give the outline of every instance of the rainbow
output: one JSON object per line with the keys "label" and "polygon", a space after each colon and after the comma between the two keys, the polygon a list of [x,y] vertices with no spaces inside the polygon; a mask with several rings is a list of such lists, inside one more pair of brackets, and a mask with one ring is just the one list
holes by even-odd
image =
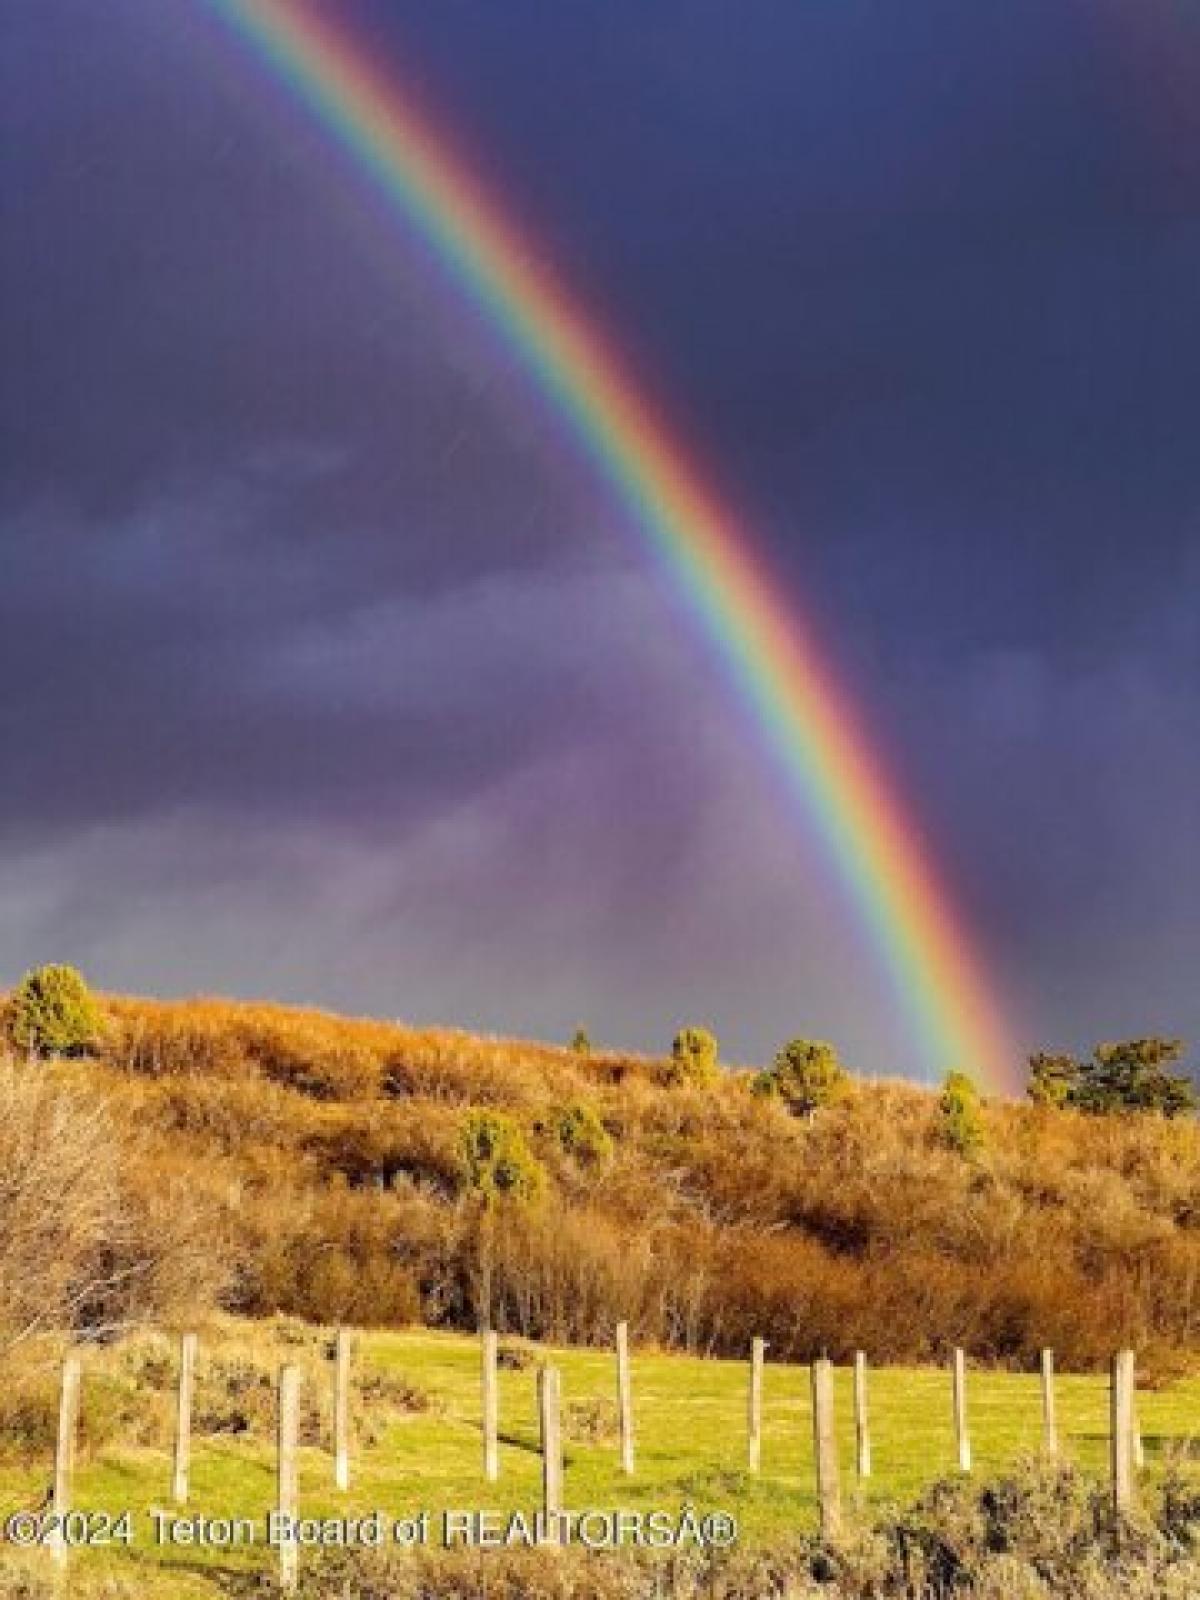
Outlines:
{"label": "rainbow", "polygon": [[1016,1057],[981,969],[913,826],[867,746],[857,718],[809,634],[734,517],[720,504],[595,327],[538,262],[538,256],[444,137],[334,19],[299,0],[204,0],[233,34],[250,48],[353,158],[516,354],[628,512],[665,575],[698,619],[795,792],[821,832],[911,1025],[923,1075],[955,1067],[1000,1093],[1013,1090]]}

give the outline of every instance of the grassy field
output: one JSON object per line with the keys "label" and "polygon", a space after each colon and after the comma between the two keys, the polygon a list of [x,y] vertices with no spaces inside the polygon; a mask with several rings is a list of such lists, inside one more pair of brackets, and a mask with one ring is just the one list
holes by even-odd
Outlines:
{"label": "grassy field", "polygon": [[[745,1472],[747,1365],[634,1352],[637,1475],[624,1478],[616,1460],[614,1359],[603,1351],[566,1349],[551,1352],[562,1371],[568,1507],[729,1509],[738,1516],[743,1542],[765,1542],[815,1522],[807,1371],[767,1363],[762,1470],[756,1478]],[[352,1490],[336,1493],[328,1450],[312,1443],[301,1451],[300,1492],[304,1514],[353,1514],[379,1507],[394,1515],[457,1507],[533,1508],[540,1494],[535,1402],[536,1362],[501,1373],[501,1479],[492,1487],[482,1480],[478,1344],[462,1336],[414,1330],[363,1334],[355,1347],[357,1376],[380,1375],[393,1408],[354,1455]],[[168,1347],[161,1341],[130,1344],[90,1356],[85,1367],[85,1420],[88,1386],[109,1415],[108,1436],[81,1455],[76,1498],[79,1506],[135,1514],[133,1548],[79,1554],[79,1570],[111,1568],[136,1578],[142,1594],[212,1595],[220,1571],[244,1571],[267,1559],[263,1550],[213,1551],[154,1545],[149,1511],[169,1503],[171,1374]],[[845,1489],[853,1501],[905,1500],[954,1466],[949,1375],[941,1370],[892,1368],[871,1373],[871,1400],[875,1474],[864,1491],[853,1484],[850,1373],[836,1374]],[[274,1457],[269,1415],[263,1415],[249,1435],[199,1434],[195,1441],[190,1509],[211,1516],[263,1516],[274,1500]],[[325,1335],[291,1322],[247,1324],[220,1321],[202,1335],[197,1405],[233,1362],[273,1372],[282,1360],[299,1360],[324,1412],[330,1387]],[[979,1370],[969,1375],[969,1412],[976,1471],[984,1477],[1039,1446],[1041,1422],[1036,1376]],[[1186,1453],[1200,1425],[1200,1379],[1194,1378],[1137,1397],[1149,1474]],[[1102,1377],[1061,1375],[1057,1385],[1063,1449],[1082,1466],[1100,1475],[1106,1463],[1107,1389]],[[51,1476],[49,1453],[29,1448],[0,1456],[0,1508],[33,1504]]]}

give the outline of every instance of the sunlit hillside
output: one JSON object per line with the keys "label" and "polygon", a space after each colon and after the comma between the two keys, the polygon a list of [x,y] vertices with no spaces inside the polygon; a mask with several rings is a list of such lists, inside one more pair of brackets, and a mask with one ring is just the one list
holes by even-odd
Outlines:
{"label": "sunlit hillside", "polygon": [[[27,1162],[37,1258],[56,1260],[62,1304],[81,1322],[164,1315],[191,1301],[253,1316],[284,1312],[323,1322],[472,1329],[487,1309],[502,1331],[581,1345],[609,1340],[615,1321],[627,1318],[639,1343],[741,1357],[757,1335],[783,1360],[866,1351],[876,1363],[936,1361],[961,1344],[977,1362],[1030,1367],[1040,1346],[1053,1346],[1063,1368],[1097,1370],[1121,1342],[1135,1346],[1142,1373],[1168,1375],[1196,1359],[1200,1324],[1200,1132],[1194,1117],[1094,1116],[1017,1104],[986,1104],[971,1149],[954,1148],[936,1095],[898,1082],[861,1084],[809,1118],[753,1091],[753,1073],[719,1071],[709,1083],[691,1080],[672,1060],[489,1039],[261,1005],[107,999],[94,1053],[8,1066],[0,1150],[11,1173]],[[21,1262],[10,1260],[0,1278],[6,1324],[20,1318]],[[479,1149],[500,1143],[500,1165],[481,1181]],[[48,1150],[37,1132],[54,1122],[73,1131]]]}

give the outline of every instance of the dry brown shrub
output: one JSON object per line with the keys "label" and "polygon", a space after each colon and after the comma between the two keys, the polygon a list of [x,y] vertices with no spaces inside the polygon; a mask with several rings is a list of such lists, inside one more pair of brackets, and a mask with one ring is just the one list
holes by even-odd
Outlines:
{"label": "dry brown shrub", "polygon": [[111,1286],[107,1242],[123,1225],[116,1131],[102,1102],[81,1101],[56,1081],[49,1067],[0,1059],[0,1348],[7,1349],[39,1334],[74,1325],[91,1300]]}
{"label": "dry brown shrub", "polygon": [[107,1336],[137,1319],[170,1317],[181,1309],[211,1302],[221,1283],[223,1254],[213,1219],[167,1154],[150,1156],[131,1133],[115,1120],[106,1101],[51,1065],[0,1062],[0,1351],[47,1333],[71,1331],[93,1338]]}
{"label": "dry brown shrub", "polygon": [[567,1401],[563,1414],[563,1433],[568,1442],[596,1445],[614,1442],[619,1437],[619,1412],[616,1402],[607,1397],[595,1396]]}

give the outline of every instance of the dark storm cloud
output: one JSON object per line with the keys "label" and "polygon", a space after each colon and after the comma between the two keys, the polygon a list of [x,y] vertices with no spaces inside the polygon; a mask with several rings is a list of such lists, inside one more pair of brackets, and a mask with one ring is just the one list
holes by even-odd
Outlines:
{"label": "dark storm cloud", "polygon": [[[558,506],[539,491],[555,481],[555,451],[535,407],[512,403],[504,364],[479,360],[479,334],[457,300],[301,118],[296,136],[257,79],[230,82],[216,31],[198,27],[199,7],[155,8],[130,0],[103,7],[60,0],[45,8],[17,8],[6,50],[6,110],[16,129],[0,156],[6,230],[0,277],[5,313],[0,418],[6,440],[3,502],[11,508],[48,498],[103,525],[205,476],[270,478],[276,501],[253,532],[310,564],[317,546],[325,585],[370,594],[383,584],[439,584],[448,573],[544,564],[562,545]],[[332,537],[356,545],[344,563],[327,560]]]}
{"label": "dark storm cloud", "polygon": [[[5,8],[0,155],[0,560],[0,865],[6,888],[0,971],[72,948],[110,983],[262,991],[512,1028],[561,1031],[585,1015],[631,1043],[656,1041],[680,1015],[706,1013],[737,1052],[762,1053],[786,1030],[830,1031],[865,1065],[890,1066],[897,1019],[806,824],[772,775],[714,667],[675,617],[574,445],[425,256],[318,130],[191,0],[19,0]],[[1200,460],[1200,93],[1200,26],[1161,6],[1012,0],[1003,5],[604,0],[594,5],[347,0],[338,13],[445,114],[619,340],[830,641],[1034,1039],[1156,1027],[1200,1034],[1194,982],[1200,878]]]}
{"label": "dark storm cloud", "polygon": [[[572,93],[554,81],[495,111],[509,170],[531,171],[555,213],[571,215],[581,277],[595,272],[622,285],[621,322],[636,349],[661,369],[706,451],[792,555],[797,583],[824,591],[838,621],[871,604],[871,628],[907,651],[911,611],[952,596],[940,619],[955,648],[1025,632],[1095,635],[1135,597],[1157,602],[1196,536],[1195,385],[1200,362],[1200,103],[1163,106],[1161,77],[1139,76],[1137,43],[1158,37],[1178,76],[1200,85],[1200,24],[1131,8],[1034,3],[969,6],[952,1],[903,7],[867,3],[739,8],[707,3],[607,9],[551,30],[556,55],[620,110],[603,119],[572,117]],[[434,25],[419,35],[467,107],[492,100],[529,40],[512,8],[479,13],[480,50],[466,53]],[[537,157],[571,126],[572,164]],[[1162,561],[1130,560],[1131,523]]]}
{"label": "dark storm cloud", "polygon": [[[0,796],[0,835],[37,836],[72,825],[199,808],[234,814],[273,814],[364,829],[397,827],[469,792],[582,728],[597,738],[632,691],[621,659],[635,644],[630,621],[605,616],[606,589],[586,574],[501,579],[483,574],[449,594],[367,598],[320,582],[328,549],[305,560],[252,532],[258,518],[283,515],[267,495],[248,500],[235,489],[205,502],[196,488],[148,506],[127,525],[83,526],[44,506],[5,530],[6,579],[0,609],[0,679],[15,687],[2,709],[7,772]],[[337,556],[353,558],[354,542],[347,539]]]}
{"label": "dark storm cloud", "polygon": [[[491,779],[555,737],[572,674],[555,642],[553,607],[538,622],[542,663],[555,662],[553,684],[482,609],[465,651],[449,619],[442,658],[418,663],[437,693],[415,694],[410,645],[419,618],[399,605],[376,649],[372,681],[313,698],[280,671],[314,627],[353,635],[383,596],[436,598],[504,572],[576,568],[585,557],[562,530],[596,514],[586,495],[560,482],[544,419],[514,395],[503,363],[478,359],[478,335],[454,326],[450,298],[363,197],[344,199],[319,141],[281,157],[271,116],[238,115],[210,36],[192,25],[178,37],[146,6],[65,4],[15,18],[8,106],[20,138],[6,142],[2,183],[8,217],[0,268],[4,323],[4,582],[0,592],[0,669],[12,692],[0,716],[11,761],[0,802],[0,832],[26,838],[84,823],[187,809],[285,813],[359,828],[382,816],[393,827]],[[456,676],[476,684],[474,704],[453,695]]]}

